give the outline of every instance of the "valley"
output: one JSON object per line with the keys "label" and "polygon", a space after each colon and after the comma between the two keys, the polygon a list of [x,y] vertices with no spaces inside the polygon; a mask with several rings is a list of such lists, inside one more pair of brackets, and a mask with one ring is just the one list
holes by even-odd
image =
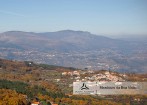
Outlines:
{"label": "valley", "polygon": [[66,30],[55,32],[41,33],[21,32],[17,31],[13,31],[7,32],[0,34],[0,58],[4,58],[12,60],[16,60],[33,61],[36,63],[41,63],[55,65],[85,69],[85,68],[95,70],[104,70],[102,69],[116,71],[123,73],[127,72],[134,73],[132,72],[139,73],[146,73],[147,66],[146,61],[147,63],[147,51],[146,42],[128,41],[118,40],[96,35],[94,35],[88,32],[78,31]]}

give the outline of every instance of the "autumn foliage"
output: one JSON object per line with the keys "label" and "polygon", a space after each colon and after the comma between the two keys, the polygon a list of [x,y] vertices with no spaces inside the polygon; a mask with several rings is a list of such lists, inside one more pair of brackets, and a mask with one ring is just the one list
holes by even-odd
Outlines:
{"label": "autumn foliage", "polygon": [[16,92],[16,91],[8,89],[0,89],[0,105],[27,105],[27,101],[26,98],[28,98],[24,95]]}

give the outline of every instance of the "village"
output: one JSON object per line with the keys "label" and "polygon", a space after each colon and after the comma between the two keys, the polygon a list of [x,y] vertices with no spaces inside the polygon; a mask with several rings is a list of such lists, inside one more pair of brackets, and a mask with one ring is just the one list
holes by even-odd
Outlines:
{"label": "village", "polygon": [[[125,78],[127,78],[127,75],[114,72],[110,71],[103,70],[101,71],[85,70],[75,70],[71,71],[66,71],[60,72],[62,78],[56,78],[55,77],[54,82],[59,85],[64,85],[65,90],[67,88],[71,88],[72,90],[73,86],[73,82],[91,82],[95,81],[100,82],[107,82],[111,81],[115,82],[122,81],[120,82],[126,81]],[[35,102],[30,105],[42,105],[41,102]],[[52,103],[49,105],[57,105],[59,104],[54,104],[53,102],[49,102]],[[71,94],[67,94],[68,96],[72,96],[72,92]],[[48,79],[45,80],[48,81]]]}
{"label": "village", "polygon": [[[86,70],[88,71],[84,70],[86,71],[79,70],[81,71],[74,71],[66,72],[62,72],[62,76],[68,76],[72,77],[69,79],[73,79],[73,82],[85,82],[100,81],[111,81],[116,82],[120,81],[122,82],[126,80],[124,79],[128,77],[124,74],[118,74],[114,72],[106,71],[96,72],[92,70]],[[60,81],[60,79],[57,79],[57,81]]]}

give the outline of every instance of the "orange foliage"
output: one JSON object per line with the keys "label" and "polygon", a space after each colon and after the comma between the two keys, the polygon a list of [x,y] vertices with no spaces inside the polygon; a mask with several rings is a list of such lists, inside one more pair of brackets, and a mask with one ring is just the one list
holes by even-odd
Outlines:
{"label": "orange foliage", "polygon": [[0,89],[0,105],[27,105],[27,103],[25,95],[21,94],[18,94],[16,91],[7,89]]}

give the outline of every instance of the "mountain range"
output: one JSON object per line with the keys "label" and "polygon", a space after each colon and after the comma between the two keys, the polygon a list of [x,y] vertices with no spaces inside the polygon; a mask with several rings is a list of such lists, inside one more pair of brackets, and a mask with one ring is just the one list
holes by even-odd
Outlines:
{"label": "mountain range", "polygon": [[[107,64],[109,66],[105,69],[113,69],[113,68],[119,71],[132,72],[147,72],[146,67],[147,69],[146,63],[147,59],[146,54],[147,56],[147,49],[146,45],[147,45],[146,41],[142,41],[118,39],[114,39],[110,38],[100,35],[95,35],[85,31],[61,30],[63,31],[51,32],[37,33],[31,32],[13,31],[3,32],[5,33],[0,33],[0,57],[3,58],[22,60],[32,60],[41,63],[47,63],[59,65],[64,66],[69,66],[78,68],[82,68],[89,67],[93,69],[103,69],[102,67],[97,67],[104,63],[104,69]],[[114,68],[114,64],[115,65],[119,66],[116,68]],[[48,60],[46,56],[50,56]],[[101,63],[98,66],[97,63]],[[93,59],[97,58],[97,60]],[[27,54],[29,53],[30,55]]]}

